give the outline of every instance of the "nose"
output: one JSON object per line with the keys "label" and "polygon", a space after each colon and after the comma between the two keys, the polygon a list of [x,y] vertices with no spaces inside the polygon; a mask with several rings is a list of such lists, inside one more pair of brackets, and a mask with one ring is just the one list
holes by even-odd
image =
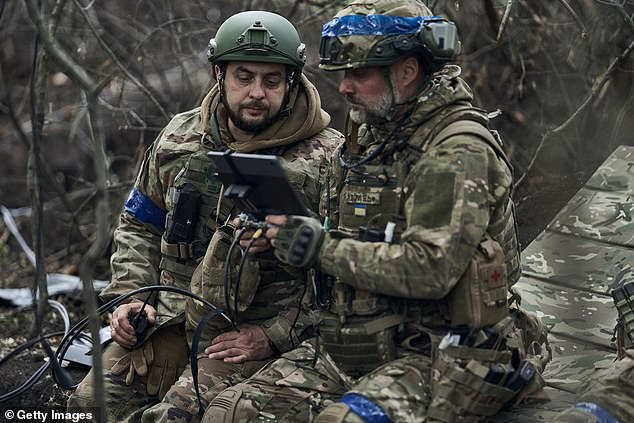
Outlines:
{"label": "nose", "polygon": [[351,94],[353,92],[353,88],[351,82],[346,73],[339,84],[338,90],[340,94],[345,95]]}
{"label": "nose", "polygon": [[265,97],[265,93],[263,85],[263,81],[262,81],[257,80],[253,82],[251,89],[249,93],[250,97],[258,99],[264,98]]}

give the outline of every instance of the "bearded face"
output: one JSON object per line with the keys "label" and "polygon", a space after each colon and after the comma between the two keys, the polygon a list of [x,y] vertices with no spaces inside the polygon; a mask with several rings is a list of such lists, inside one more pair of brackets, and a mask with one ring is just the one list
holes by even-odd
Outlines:
{"label": "bearded face", "polygon": [[239,62],[230,62],[227,66],[222,87],[222,102],[228,112],[232,124],[241,131],[252,134],[261,132],[269,127],[279,118],[282,106],[287,93],[286,72],[286,66],[282,64],[271,63]]}
{"label": "bearded face", "polygon": [[[353,69],[345,71],[344,77],[339,86],[339,91],[346,99],[350,106],[350,118],[356,123],[379,124],[385,122],[386,118],[393,109],[394,105],[399,101],[399,97],[398,93],[393,91],[386,79],[383,69],[378,67],[363,68]],[[396,86],[393,82],[391,86]],[[392,78],[391,72],[389,77]]]}

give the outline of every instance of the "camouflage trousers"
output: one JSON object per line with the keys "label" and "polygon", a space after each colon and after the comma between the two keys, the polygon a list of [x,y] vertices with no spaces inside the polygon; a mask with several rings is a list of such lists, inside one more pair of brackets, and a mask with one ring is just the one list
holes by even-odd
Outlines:
{"label": "camouflage trousers", "polygon": [[[147,377],[136,376],[131,385],[127,385],[125,380],[126,375],[113,375],[110,371],[113,365],[125,355],[129,354],[129,350],[125,349],[113,341],[104,348],[103,354],[104,384],[106,412],[106,421],[110,423],[123,422],[140,422],[142,413],[147,409],[158,402],[158,395],[150,396],[146,390]],[[71,410],[90,409],[94,406],[93,369],[87,375],[68,399],[67,406]]]}
{"label": "camouflage trousers", "polygon": [[412,353],[385,364],[356,380],[345,375],[326,352],[314,344],[316,340],[312,339],[267,365],[246,381],[225,390],[212,401],[203,418],[203,423],[238,422],[309,422],[313,421],[363,423],[357,414],[342,408],[343,403],[336,402],[346,393],[358,393],[378,405],[392,422],[423,422],[429,402],[431,359],[425,355]]}
{"label": "camouflage trousers", "polygon": [[[180,377],[167,393],[161,402],[146,410],[142,416],[142,423],[168,422],[173,423],[186,423],[199,422],[201,418],[190,365],[188,365]],[[214,360],[203,356],[198,359],[198,386],[202,403],[203,411],[218,393],[245,380],[252,375],[270,360],[258,361],[248,361],[244,363],[236,364],[226,363],[220,360]]]}

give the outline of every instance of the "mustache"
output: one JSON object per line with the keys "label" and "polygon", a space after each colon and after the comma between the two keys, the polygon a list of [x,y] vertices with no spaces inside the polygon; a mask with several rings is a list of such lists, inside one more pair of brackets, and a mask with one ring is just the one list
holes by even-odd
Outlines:
{"label": "mustache", "polygon": [[352,95],[347,94],[346,96],[345,94],[345,99],[349,104],[354,105],[360,105],[359,101]]}
{"label": "mustache", "polygon": [[268,109],[268,107],[262,102],[257,100],[246,103],[244,103],[240,105],[240,109],[250,108],[255,109]]}

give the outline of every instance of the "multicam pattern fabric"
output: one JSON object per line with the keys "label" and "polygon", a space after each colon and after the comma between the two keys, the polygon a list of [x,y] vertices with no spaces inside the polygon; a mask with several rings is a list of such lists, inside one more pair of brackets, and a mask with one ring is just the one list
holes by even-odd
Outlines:
{"label": "multicam pattern fabric", "polygon": [[[473,135],[456,135],[438,145],[431,145],[435,126],[455,109],[451,106],[465,106],[472,99],[470,90],[458,76],[458,68],[451,67],[437,77],[432,88],[419,98],[413,111],[405,123],[360,129],[360,142],[368,153],[386,138],[398,132],[377,159],[346,172],[333,160],[329,186],[322,199],[321,213],[332,220],[336,230],[327,234],[319,256],[320,271],[336,277],[335,287],[342,286],[347,295],[335,291],[330,309],[321,313],[319,354],[307,343],[264,368],[247,381],[224,392],[211,403],[203,421],[287,421],[348,422],[359,421],[358,415],[336,401],[345,392],[358,393],[378,405],[389,421],[404,422],[424,420],[431,400],[431,360],[419,325],[443,320],[433,301],[444,298],[457,283],[486,233],[494,231],[497,242],[504,247],[509,286],[515,282],[519,274],[519,259],[512,212],[507,212],[512,179],[508,166],[486,142]],[[378,326],[376,338],[362,338],[374,346],[373,353],[389,358],[389,347],[383,348],[380,340],[391,334],[401,340],[391,358],[359,374],[354,369],[365,364],[363,354],[370,351],[366,344],[350,342],[348,352],[357,351],[358,359],[346,356],[334,330],[332,338],[324,337],[328,322],[335,322],[342,339],[354,331],[361,312],[365,312],[365,327]],[[385,332],[381,319],[372,320],[390,310],[418,310],[418,319],[397,321],[395,331]],[[390,222],[394,223],[393,242],[366,242],[358,239],[361,224],[381,235]],[[328,211],[326,204],[337,208]]]}
{"label": "multicam pattern fabric", "polygon": [[285,354],[279,359],[267,365],[245,383],[239,384],[217,397],[214,404],[223,403],[223,398],[237,393],[241,399],[235,414],[225,420],[218,420],[218,410],[213,407],[208,408],[202,421],[206,423],[223,421],[244,422],[312,422],[326,407],[331,406],[346,392],[361,392],[365,396],[372,399],[389,413],[391,421],[406,422],[420,421],[424,418],[426,409],[425,405],[429,400],[429,386],[420,383],[426,379],[431,365],[429,357],[421,354],[411,354],[380,367],[360,380],[351,379],[342,371],[324,349],[316,345],[314,339],[303,343],[300,347]]}
{"label": "multicam pattern fabric", "polygon": [[[175,116],[147,151],[133,190],[114,235],[116,250],[112,257],[112,282],[101,294],[107,300],[144,286],[161,284],[189,289],[191,277],[214,231],[238,213],[227,200],[221,199],[221,188],[212,175],[213,167],[205,154],[209,151],[224,151],[229,146],[248,152],[279,155],[293,185],[307,201],[310,208],[316,210],[323,177],[332,151],[342,140],[341,134],[327,127],[329,116],[321,109],[319,96],[314,86],[304,77],[289,96],[292,113],[255,138],[251,144],[233,142],[226,125],[226,113],[213,114],[213,108],[218,105],[219,90],[215,86],[203,102],[203,106]],[[243,317],[243,321],[254,316],[278,349],[283,352],[292,346],[291,337],[296,343],[309,336],[312,323],[310,315],[299,310],[299,298],[305,284],[304,277],[282,272],[284,279],[276,279],[275,274],[259,287],[251,304],[261,309]],[[183,181],[193,184],[203,194],[194,237],[181,257],[175,256],[167,245],[160,215],[167,218],[168,225],[174,208],[175,192]],[[142,409],[158,402],[158,397],[144,394],[144,382],[135,380],[133,386],[126,386],[124,380],[106,373],[106,390],[110,393],[107,405],[118,416],[111,421],[136,421]],[[156,302],[157,311],[164,321],[185,311],[185,298],[177,294],[161,293]],[[91,380],[86,378],[70,403],[76,406],[90,407]],[[114,344],[106,348],[106,356],[128,353]],[[224,302],[215,298],[211,301],[224,309]],[[168,400],[175,397],[169,393]],[[207,370],[202,369],[203,378]]]}
{"label": "multicam pattern fabric", "polygon": [[[539,421],[568,422],[596,422],[598,417],[589,412],[593,407],[575,407],[578,402],[595,403],[608,413],[622,421],[634,421],[634,408],[629,400],[632,396],[632,352],[628,349],[622,362],[617,361],[619,342],[615,327],[618,315],[611,293],[613,289],[622,287],[633,281],[632,264],[634,259],[632,229],[628,209],[634,180],[630,171],[634,150],[632,146],[620,146],[614,151],[537,238],[523,252],[523,277],[515,286],[522,299],[522,306],[539,314],[550,329],[549,339],[554,358],[543,374],[547,387],[546,392],[552,400],[537,407],[511,408],[491,421],[520,423]],[[625,348],[631,347],[625,338]]]}

